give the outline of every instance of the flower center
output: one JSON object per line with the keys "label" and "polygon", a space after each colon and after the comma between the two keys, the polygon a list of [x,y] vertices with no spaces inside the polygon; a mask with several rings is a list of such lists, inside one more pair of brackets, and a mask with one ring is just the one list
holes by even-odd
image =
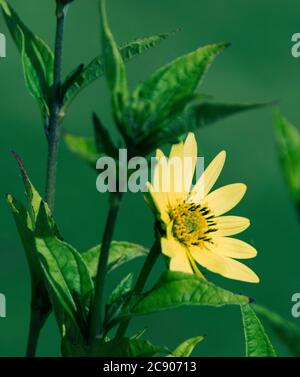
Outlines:
{"label": "flower center", "polygon": [[170,216],[173,221],[173,225],[172,229],[173,235],[176,239],[187,246],[197,246],[201,245],[205,241],[210,241],[209,233],[216,231],[214,217],[208,208],[199,204],[185,202],[181,202],[175,207],[171,211]]}

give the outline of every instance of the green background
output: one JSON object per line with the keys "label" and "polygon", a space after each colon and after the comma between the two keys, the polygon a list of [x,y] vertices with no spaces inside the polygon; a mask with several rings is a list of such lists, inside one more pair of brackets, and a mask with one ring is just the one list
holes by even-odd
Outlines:
{"label": "green background", "polygon": [[[150,0],[110,0],[109,13],[112,28],[119,43],[142,36],[181,28],[181,32],[145,54],[127,66],[131,85],[143,79],[156,68],[174,58],[207,43],[230,41],[233,45],[221,55],[208,73],[202,89],[220,100],[245,102],[279,100],[284,113],[295,123],[300,124],[299,100],[300,62],[290,54],[292,34],[300,31],[300,3],[296,0]],[[243,114],[201,130],[197,135],[201,154],[208,161],[223,148],[228,152],[227,164],[218,184],[242,181],[248,185],[248,191],[244,200],[232,213],[250,217],[253,226],[241,236],[258,248],[258,257],[247,262],[261,277],[260,285],[251,285],[212,276],[215,282],[234,291],[247,294],[293,321],[290,312],[292,294],[300,290],[299,269],[299,224],[278,164],[275,146],[272,108]],[[9,36],[7,42],[7,58],[0,60],[0,105],[1,147],[0,164],[1,174],[0,197],[0,291],[7,297],[7,319],[0,319],[0,356],[24,355],[29,315],[30,286],[26,261],[9,208],[4,199],[5,192],[9,192],[24,199],[22,185],[17,166],[9,151],[16,150],[22,157],[33,182],[43,194],[44,188],[46,156],[46,145],[38,107],[25,89],[19,56]],[[149,339],[158,344],[168,344],[171,348],[188,337],[205,334],[207,339],[195,350],[195,355],[239,356],[244,354],[244,348],[241,319],[238,306],[217,309],[201,308],[190,308],[135,319],[130,330],[148,327]],[[60,152],[57,194],[56,219],[65,238],[81,251],[100,242],[107,207],[107,196],[98,194],[95,187],[95,173],[81,161],[70,154],[62,143]],[[98,4],[93,0],[75,0],[68,14],[64,60],[64,74],[68,72],[80,63],[89,61],[100,52]],[[101,79],[89,88],[74,102],[63,126],[68,131],[84,135],[92,135],[91,113],[96,110],[109,128],[113,128],[105,80]],[[114,239],[135,241],[150,246],[152,241],[153,218],[141,194],[129,194],[124,203]],[[54,0],[10,0],[26,24],[53,46],[54,25]],[[59,338],[55,322],[52,316],[41,334],[38,355],[54,356],[59,354]],[[140,260],[111,274],[109,287],[127,272],[140,266]],[[281,355],[289,354],[270,334],[276,348]],[[159,265],[151,278],[152,282],[157,278],[163,266]],[[0,32],[8,33],[1,16]]]}

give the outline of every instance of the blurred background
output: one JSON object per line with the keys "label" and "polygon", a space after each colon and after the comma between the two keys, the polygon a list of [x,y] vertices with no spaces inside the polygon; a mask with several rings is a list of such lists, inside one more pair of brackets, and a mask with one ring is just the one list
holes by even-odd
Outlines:
{"label": "blurred background", "polygon": [[[228,0],[222,2],[218,0],[108,0],[111,26],[118,42],[122,43],[137,37],[169,31],[181,28],[181,32],[127,65],[131,86],[143,79],[155,69],[176,57],[208,43],[228,41],[233,44],[216,60],[205,79],[201,90],[221,101],[248,102],[279,100],[283,113],[300,126],[299,91],[300,61],[291,56],[291,35],[300,31],[300,3],[296,0]],[[272,108],[245,113],[200,130],[197,134],[201,154],[207,162],[223,148],[228,152],[227,164],[217,185],[236,182],[245,182],[249,188],[245,200],[231,213],[250,217],[253,225],[241,237],[252,244],[259,250],[257,258],[245,262],[261,276],[260,285],[250,285],[213,276],[214,282],[233,291],[246,294],[299,325],[290,315],[292,294],[300,290],[299,267],[299,224],[279,167],[275,146]],[[39,109],[25,88],[19,55],[0,15],[0,31],[7,35],[7,59],[0,59],[0,107],[1,147],[0,164],[1,175],[0,196],[0,292],[7,296],[7,319],[0,319],[0,356],[24,356],[29,319],[30,283],[25,257],[10,210],[5,201],[5,193],[9,192],[24,200],[23,187],[16,163],[9,152],[15,149],[22,157],[32,180],[42,194],[44,190],[46,157],[46,145]],[[132,321],[131,332],[147,326],[151,342],[174,347],[188,337],[205,334],[206,338],[193,353],[197,356],[241,356],[245,353],[241,319],[238,306],[217,309],[193,307],[139,318]],[[62,235],[79,250],[83,251],[100,242],[107,209],[107,196],[98,194],[95,186],[96,176],[92,169],[70,153],[62,142],[60,150],[56,208],[55,215]],[[64,62],[64,75],[81,63],[86,63],[100,53],[99,20],[97,0],[75,0],[68,13]],[[113,128],[105,79],[101,79],[90,87],[74,101],[63,127],[70,132],[82,135],[92,135],[91,114],[94,110],[100,115],[108,128]],[[151,247],[153,232],[153,217],[140,194],[128,194],[125,199],[114,239],[133,241]],[[30,28],[53,46],[55,25],[54,12],[55,0],[10,0],[11,4]],[[38,349],[38,356],[59,356],[59,336],[53,316],[43,330]],[[112,288],[117,280],[132,270],[137,271],[143,261],[138,260],[111,274],[108,289]],[[280,355],[289,354],[269,332],[275,347]],[[150,285],[157,279],[163,266],[159,263],[150,280]]]}

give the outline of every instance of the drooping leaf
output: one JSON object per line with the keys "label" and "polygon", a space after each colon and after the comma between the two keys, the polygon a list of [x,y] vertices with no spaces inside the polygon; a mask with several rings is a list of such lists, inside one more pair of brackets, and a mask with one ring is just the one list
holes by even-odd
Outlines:
{"label": "drooping leaf", "polygon": [[198,337],[191,338],[186,340],[182,343],[174,350],[170,356],[179,357],[189,357],[198,343],[202,341],[205,338],[202,336],[196,336]]}
{"label": "drooping leaf", "polygon": [[132,303],[129,304],[129,309],[128,313],[124,313],[125,316],[129,316],[142,315],[185,306],[212,306],[217,307],[225,305],[233,305],[246,304],[250,301],[248,297],[232,293],[217,286],[195,275],[186,273],[167,271],[163,275],[157,284],[148,292],[138,297],[134,298]]}
{"label": "drooping leaf", "polygon": [[241,307],[243,322],[245,338],[246,346],[246,357],[275,357],[276,355],[275,351],[261,323],[257,317],[253,309],[250,305],[242,305]]}
{"label": "drooping leaf", "polygon": [[283,172],[288,185],[290,191],[294,200],[299,204],[300,202],[300,133],[297,128],[293,125],[283,116],[278,112],[275,117],[276,133],[277,139],[278,151]]}
{"label": "drooping leaf", "polygon": [[[104,64],[103,57],[99,56],[94,59],[87,65],[81,69],[80,65],[80,73],[78,68],[70,75],[68,77],[63,85],[65,89],[64,91],[62,113],[65,113],[72,102],[82,90],[104,75]],[[119,50],[124,62],[128,61],[148,50],[156,46],[161,42],[175,33],[160,33],[162,34],[155,35],[134,40],[120,47]],[[70,80],[71,76],[73,80]]]}
{"label": "drooping leaf", "polygon": [[[112,241],[110,249],[107,270],[109,272],[122,265],[134,259],[139,257],[146,256],[149,251],[142,246],[137,244],[126,242]],[[88,267],[90,275],[94,278],[96,276],[100,250],[100,246],[99,245],[81,254],[83,259]]]}
{"label": "drooping leaf", "polygon": [[96,163],[100,156],[98,152],[94,138],[90,137],[85,137],[74,135],[70,133],[65,133],[63,137],[67,147],[70,151],[78,156],[87,163],[96,171]]}
{"label": "drooping leaf", "polygon": [[105,75],[110,89],[112,102],[113,114],[121,132],[126,134],[128,131],[124,130],[124,125],[122,121],[124,108],[125,108],[129,93],[125,66],[124,62],[109,26],[106,11],[106,0],[100,0],[100,8],[102,27],[103,58],[104,63]]}
{"label": "drooping leaf", "polygon": [[49,217],[46,213],[44,203],[42,202],[39,213],[35,233],[35,241],[40,260],[49,288],[50,298],[51,296],[54,309],[60,309],[56,313],[59,327],[62,332],[65,324],[66,316],[61,317],[62,313],[60,307],[63,307],[66,313],[73,323],[83,330],[86,328],[91,303],[93,296],[94,286],[89,274],[88,269],[81,256],[72,246],[57,237],[49,225]]}
{"label": "drooping leaf", "polygon": [[42,112],[45,117],[49,115],[49,97],[51,88],[53,81],[53,65],[54,60],[53,53],[47,44],[40,38],[31,32],[28,28],[22,21],[12,7],[4,0],[0,0],[0,5],[8,28],[21,55],[25,81],[30,93],[38,102]]}
{"label": "drooping leaf", "polygon": [[194,97],[194,93],[208,68],[217,55],[228,45],[226,44],[215,44],[200,48],[193,52],[178,58],[174,61],[159,69],[145,81],[137,86],[132,95],[130,103],[130,112],[129,121],[140,128],[140,142],[146,142],[154,136],[166,123],[168,124],[183,111],[189,101]]}
{"label": "drooping leaf", "polygon": [[285,319],[276,313],[260,305],[254,304],[256,305],[252,305],[255,311],[262,320],[269,324],[271,328],[281,341],[287,346],[291,353],[295,356],[300,356],[300,327],[296,326],[293,322]]}

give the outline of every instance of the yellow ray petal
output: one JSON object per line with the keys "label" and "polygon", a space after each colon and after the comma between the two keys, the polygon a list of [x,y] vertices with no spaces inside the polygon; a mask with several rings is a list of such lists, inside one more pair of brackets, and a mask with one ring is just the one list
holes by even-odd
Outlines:
{"label": "yellow ray petal", "polygon": [[212,192],[206,197],[202,200],[212,212],[215,216],[219,216],[229,211],[239,203],[243,197],[245,193],[247,188],[245,184],[238,183],[236,184],[232,184],[224,186]]}
{"label": "yellow ray petal", "polygon": [[194,174],[197,161],[197,144],[194,133],[189,133],[185,141],[183,154],[184,154],[183,168],[184,184],[184,189],[187,195],[190,191],[192,181]]}
{"label": "yellow ray petal", "polygon": [[156,152],[156,157],[159,161],[160,158],[164,158],[165,156],[163,152],[159,149],[157,149]]}
{"label": "yellow ray petal", "polygon": [[174,257],[179,253],[185,252],[182,245],[176,240],[172,237],[164,238],[163,236],[161,239],[161,243],[162,253],[169,257],[170,258]]}
{"label": "yellow ray petal", "polygon": [[192,255],[198,263],[209,270],[213,272],[221,275],[227,278],[248,282],[254,283],[258,283],[259,279],[257,275],[249,268],[243,264],[233,259],[228,258],[218,255],[213,252],[209,250],[201,250],[194,247],[190,249]]}
{"label": "yellow ray petal", "polygon": [[246,229],[250,226],[250,222],[249,219],[243,217],[235,216],[222,216],[214,219],[216,226],[217,231],[211,233],[211,237],[218,236],[229,236],[234,235],[240,233]]}
{"label": "yellow ray petal", "polygon": [[191,200],[197,203],[198,202],[209,193],[211,189],[214,185],[218,178],[223,168],[225,162],[226,156],[226,152],[222,151],[217,155],[205,170],[192,190],[191,197],[190,195]]}
{"label": "yellow ray petal", "polygon": [[[148,191],[148,195],[151,196],[152,203],[155,207],[162,221],[167,224],[170,221],[168,213],[168,198],[164,192],[154,190],[153,186],[148,181],[147,185]],[[146,199],[149,201],[149,198]]]}
{"label": "yellow ray petal", "polygon": [[212,237],[213,245],[211,245],[211,249],[214,253],[224,257],[227,257],[239,259],[245,259],[254,258],[257,254],[257,250],[249,244],[245,242],[238,239],[227,237]]}

